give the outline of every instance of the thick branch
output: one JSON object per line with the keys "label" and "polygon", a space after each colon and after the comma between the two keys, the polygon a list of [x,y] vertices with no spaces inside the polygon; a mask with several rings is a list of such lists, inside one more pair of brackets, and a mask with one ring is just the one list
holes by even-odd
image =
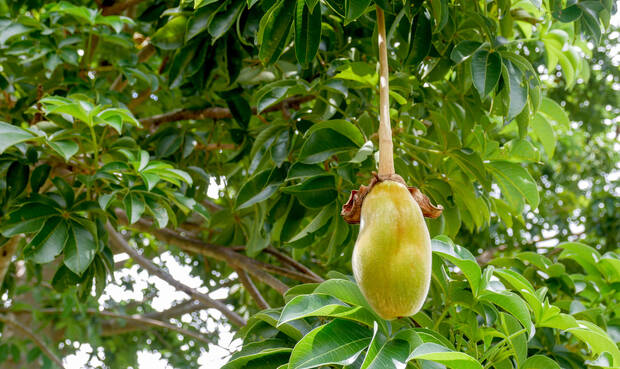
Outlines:
{"label": "thick branch", "polygon": [[[146,118],[140,119],[140,123],[144,126],[153,129],[159,125],[164,123],[185,120],[191,120],[211,118],[212,119],[224,119],[233,117],[231,112],[228,108],[220,107],[209,107],[201,109],[181,109]],[[301,104],[313,100],[315,96],[297,96],[286,99],[279,103],[267,108],[262,112],[270,112],[279,111],[284,107],[298,109]],[[253,114],[257,114],[256,108],[252,109]]]}
{"label": "thick branch", "polygon": [[202,302],[209,307],[217,309],[225,315],[234,325],[242,326],[246,324],[245,320],[240,316],[226,307],[223,303],[213,300],[208,296],[182,283],[175,279],[169,274],[138,253],[137,250],[130,246],[120,234],[108,223],[106,227],[110,237],[110,242],[122,249],[136,261],[140,265],[152,274],[165,281],[177,289],[186,293],[192,297]]}
{"label": "thick branch", "polygon": [[[290,288],[285,284],[265,271],[271,269],[269,265],[243,255],[236,252],[230,248],[226,247],[209,244],[194,238],[183,236],[170,229],[153,229],[152,222],[142,219],[131,226],[141,231],[154,234],[159,239],[171,245],[175,245],[185,251],[202,255],[219,260],[227,262],[231,267],[245,270],[254,277],[273,288],[277,291],[282,294]],[[127,219],[125,215],[121,210],[117,210],[116,214],[122,222],[127,223]],[[290,278],[294,276],[299,277],[297,272],[291,271]]]}
{"label": "thick branch", "polygon": [[153,230],[150,225],[144,226],[149,222],[141,221],[133,225],[144,231],[153,233],[160,239],[168,243],[176,246],[186,251],[202,255],[227,262],[231,267],[245,270],[257,279],[270,286],[282,294],[288,290],[288,286],[276,278],[267,273],[266,270],[276,271],[283,275],[286,274],[290,277],[294,276],[298,278],[300,273],[292,271],[288,272],[279,270],[275,267],[238,253],[229,248],[206,243],[196,239],[182,236],[170,229],[159,229]]}
{"label": "thick branch", "polygon": [[17,247],[19,243],[19,236],[15,236],[9,240],[6,244],[0,247],[0,286],[1,286],[11,264],[12,257],[13,257],[16,251]]}
{"label": "thick branch", "polygon": [[236,270],[240,280],[259,308],[266,309],[270,308],[269,304],[266,301],[254,284],[249,276],[246,271],[238,268]]}
{"label": "thick branch", "polygon": [[20,323],[9,318],[5,316],[0,316],[0,321],[6,324],[11,326],[17,330],[21,332],[35,343],[43,353],[59,367],[64,368],[62,362],[45,344],[40,337],[36,335],[28,328]]}

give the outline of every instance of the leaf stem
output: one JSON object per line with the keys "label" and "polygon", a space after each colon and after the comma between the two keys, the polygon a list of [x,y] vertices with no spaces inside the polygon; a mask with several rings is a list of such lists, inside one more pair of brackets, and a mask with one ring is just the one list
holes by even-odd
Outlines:
{"label": "leaf stem", "polygon": [[387,54],[387,50],[385,22],[385,18],[383,10],[378,5],[376,9],[378,32],[378,43],[379,53],[380,75],[379,81],[380,87],[380,124],[378,132],[379,140],[379,165],[378,172],[379,176],[389,176],[395,173],[393,155],[393,147],[389,108],[389,72]]}

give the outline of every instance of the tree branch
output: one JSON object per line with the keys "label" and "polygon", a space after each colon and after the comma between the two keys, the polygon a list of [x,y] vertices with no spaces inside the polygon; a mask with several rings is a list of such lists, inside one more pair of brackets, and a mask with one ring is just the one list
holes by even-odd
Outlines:
{"label": "tree branch", "polygon": [[322,283],[325,280],[316,274],[309,268],[287,255],[282,252],[271,246],[266,249],[267,252],[271,254],[275,257],[282,262],[287,264],[293,267],[299,271],[308,275],[314,279],[314,282]]}
{"label": "tree branch", "polygon": [[[126,315],[118,314],[106,311],[95,311],[92,313],[99,315],[113,318],[122,319],[136,323],[172,330],[177,332],[185,336],[188,336],[196,339],[208,344],[213,342],[209,340],[205,337],[197,332],[190,331],[172,324],[167,323],[154,319],[143,316],[137,315]],[[87,310],[90,314],[91,309]]]}
{"label": "tree branch", "polygon": [[[218,260],[225,261],[233,268],[237,267],[247,271],[248,273],[262,282],[270,286],[283,295],[289,288],[288,286],[265,271],[271,269],[269,265],[243,255],[236,252],[230,248],[226,247],[209,244],[197,239],[183,236],[172,230],[167,228],[161,229],[153,229],[152,222],[142,219],[130,226],[140,231],[154,234],[158,239],[171,245],[175,245],[185,251],[206,256]],[[127,225],[127,220],[126,216],[122,210],[118,209],[115,213],[121,222]],[[298,275],[301,274],[291,271],[290,273]]]}
{"label": "tree branch", "polygon": [[0,316],[0,320],[6,324],[11,326],[17,330],[21,331],[24,335],[28,337],[47,357],[59,367],[64,369],[62,362],[45,344],[41,339],[41,338],[36,335],[28,328],[20,323],[9,318],[5,316]]}
{"label": "tree branch", "polygon": [[[146,127],[150,127],[152,131],[159,125],[164,123],[185,120],[208,119],[224,119],[233,117],[231,112],[228,108],[220,107],[208,107],[201,109],[180,109],[154,116],[140,119],[140,123]],[[263,112],[270,112],[279,111],[284,107],[298,109],[301,104],[312,100],[316,97],[311,95],[307,96],[297,96],[286,99],[279,103],[266,108]],[[252,109],[253,114],[257,114],[256,108]]]}
{"label": "tree branch", "polygon": [[110,242],[122,249],[136,261],[140,265],[152,274],[167,282],[178,290],[182,291],[194,298],[202,302],[209,307],[217,309],[229,319],[234,325],[242,326],[246,324],[245,320],[240,316],[226,307],[223,303],[213,300],[208,296],[182,283],[175,279],[169,274],[138,253],[137,250],[130,246],[122,236],[108,223],[106,229],[110,237]]}
{"label": "tree branch", "polygon": [[19,236],[16,236],[8,240],[6,244],[0,247],[0,286],[2,285],[7,272],[11,264],[11,260],[17,249],[19,242]]}
{"label": "tree branch", "polygon": [[239,277],[240,282],[241,281],[245,288],[252,297],[256,303],[258,307],[262,309],[267,309],[271,307],[269,305],[256,287],[247,273],[247,272],[237,267],[236,271]]}

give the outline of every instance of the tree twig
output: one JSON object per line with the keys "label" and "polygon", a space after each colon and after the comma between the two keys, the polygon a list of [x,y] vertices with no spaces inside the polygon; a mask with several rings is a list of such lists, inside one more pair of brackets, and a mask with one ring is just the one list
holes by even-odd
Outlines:
{"label": "tree twig", "polygon": [[31,339],[32,342],[51,360],[59,367],[64,369],[62,362],[44,343],[39,336],[38,336],[27,327],[18,322],[11,319],[5,316],[0,316],[0,320],[6,324],[11,326],[17,330],[21,331],[24,335]]}
{"label": "tree twig", "polygon": [[136,261],[140,265],[152,274],[158,277],[177,289],[186,293],[192,297],[202,302],[209,307],[217,309],[229,319],[234,325],[242,326],[246,324],[245,320],[240,316],[226,307],[223,303],[213,300],[208,296],[182,283],[175,279],[168,273],[154,264],[149,260],[137,252],[137,250],[130,246],[122,236],[108,223],[105,228],[109,234],[111,243],[122,249]]}
{"label": "tree twig", "polygon": [[247,273],[247,272],[237,267],[236,271],[239,277],[239,279],[253,299],[259,308],[266,309],[271,308],[267,302],[256,287]]}
{"label": "tree twig", "polygon": [[[231,112],[228,108],[220,107],[208,107],[201,109],[180,109],[154,116],[140,119],[140,123],[146,127],[150,127],[152,131],[159,125],[164,123],[184,120],[197,119],[204,119],[208,118],[215,119],[221,119],[232,118],[233,116]],[[269,112],[280,111],[283,106],[298,109],[301,104],[313,100],[315,96],[310,95],[308,96],[298,96],[289,98],[279,103],[265,109],[263,112]],[[257,113],[256,107],[252,109],[253,114]]]}

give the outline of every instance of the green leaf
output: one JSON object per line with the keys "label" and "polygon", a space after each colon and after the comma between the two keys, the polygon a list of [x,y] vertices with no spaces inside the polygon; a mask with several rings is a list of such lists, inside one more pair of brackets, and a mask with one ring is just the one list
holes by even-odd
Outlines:
{"label": "green leaf", "polygon": [[30,243],[24,251],[25,255],[36,263],[47,263],[53,261],[62,251],[64,249],[67,238],[67,232],[68,228],[66,222],[60,217],[49,217],[39,232],[34,237]]}
{"label": "green leaf", "polygon": [[530,357],[524,362],[522,364],[519,368],[522,369],[542,369],[540,368],[549,369],[561,369],[560,365],[555,361],[551,359],[546,356],[540,355],[535,355]]}
{"label": "green leaf", "polygon": [[64,158],[66,162],[74,155],[78,152],[79,148],[78,144],[73,141],[69,140],[61,140],[59,141],[47,141],[51,148]]}
{"label": "green leaf", "polygon": [[522,331],[522,328],[518,321],[513,316],[502,313],[500,315],[500,320],[504,334],[508,337],[507,341],[512,352],[518,364],[523,363],[527,357],[527,337],[526,332]]}
{"label": "green leaf", "polygon": [[345,25],[351,22],[361,16],[369,5],[371,0],[345,0]]}
{"label": "green leaf", "polygon": [[334,206],[326,206],[318,213],[310,223],[306,226],[296,235],[287,242],[294,242],[303,238],[310,234],[317,232],[321,228],[330,221],[337,212]]}
{"label": "green leaf", "polygon": [[535,182],[529,173],[522,167],[518,164],[512,163],[505,161],[491,161],[487,166],[497,181],[504,196],[512,207],[519,212],[522,207],[522,200],[524,197],[534,210],[537,207],[540,201],[537,187]]}
{"label": "green leaf", "polygon": [[466,148],[448,152],[448,154],[464,172],[468,174],[472,179],[476,179],[488,190],[490,190],[491,182],[485,169],[482,161],[478,153],[470,149]]}
{"label": "green leaf", "polygon": [[146,185],[148,191],[151,191],[157,184],[161,179],[158,175],[154,173],[144,172],[145,173],[140,173],[140,175]]}
{"label": "green leaf", "polygon": [[295,49],[296,57],[299,63],[305,66],[312,62],[318,50],[321,38],[321,8],[319,7],[311,12],[305,0],[297,0],[297,6],[295,20]]}
{"label": "green leaf", "polygon": [[233,117],[240,127],[244,128],[244,129],[248,127],[252,114],[252,110],[248,102],[242,95],[242,90],[234,90],[228,91],[220,94],[226,101],[226,103]]}
{"label": "green leaf", "polygon": [[339,308],[349,309],[351,308],[341,301],[327,294],[318,294],[306,294],[293,297],[284,307],[278,321],[278,325],[294,320],[303,318],[307,316],[321,316],[324,311],[327,314],[323,316],[329,316],[329,313]]}
{"label": "green leaf", "polygon": [[486,50],[482,49],[477,51],[473,54],[471,65],[471,71],[474,85],[483,100],[490,92],[494,90],[498,83],[502,69],[502,64],[500,55],[494,52],[490,53]]}
{"label": "green leaf", "polygon": [[154,45],[165,50],[172,50],[180,48],[183,44],[185,38],[185,34],[187,19],[185,16],[175,16],[153,34],[151,40]]}
{"label": "green leaf", "polygon": [[320,326],[310,332],[299,341],[295,346],[291,355],[289,363],[289,369],[299,369],[314,368],[322,365],[335,364],[344,365],[352,363],[357,357],[363,349],[367,347],[371,339],[371,331],[367,328],[355,323],[344,320],[337,319],[325,325]]}
{"label": "green leaf", "polygon": [[61,293],[65,291],[69,288],[73,287],[80,283],[81,279],[79,275],[77,275],[64,265],[61,265],[56,272],[53,277],[51,283],[55,290]]}
{"label": "green leaf", "polygon": [[563,128],[568,129],[570,128],[570,121],[568,116],[564,109],[555,101],[547,97],[543,97],[540,109],[540,112],[544,114],[548,120],[554,121]]}
{"label": "green leaf", "polygon": [[212,19],[211,17],[214,11],[213,7],[208,7],[204,6],[197,9],[187,23],[187,29],[185,35],[185,43],[186,43],[198,35],[207,30],[209,23]]}
{"label": "green leaf", "polygon": [[451,60],[458,64],[464,61],[468,58],[481,47],[482,43],[475,41],[462,41],[454,47],[451,52],[450,56]]}
{"label": "green leaf", "polygon": [[405,63],[412,65],[416,65],[423,61],[425,57],[430,53],[431,45],[432,31],[430,16],[426,11],[421,11],[416,17],[414,22],[412,23],[409,35],[409,48]]}
{"label": "green leaf", "polygon": [[269,65],[277,61],[286,45],[290,29],[293,22],[296,7],[295,0],[284,0],[276,2],[265,14],[261,20],[258,33],[258,41],[260,45],[259,54],[259,58],[264,64]]}
{"label": "green leaf", "polygon": [[584,32],[594,41],[595,45],[599,45],[601,38],[601,28],[598,19],[599,17],[597,13],[596,8],[601,6],[600,2],[590,1],[585,1],[578,4],[582,11],[582,16],[580,20],[580,23]]}
{"label": "green leaf", "polygon": [[308,137],[314,133],[321,130],[326,129],[330,129],[340,134],[353,142],[358,147],[360,147],[364,144],[365,140],[363,135],[357,126],[345,120],[329,120],[314,125],[305,133],[305,137]]}
{"label": "green leaf", "polygon": [[547,154],[550,159],[552,158],[555,150],[557,139],[554,131],[552,127],[543,114],[536,113],[533,118],[532,124],[533,130],[535,134],[538,139],[542,144]]}
{"label": "green leaf", "polygon": [[256,100],[257,112],[260,113],[265,109],[281,101],[285,98],[287,94],[293,87],[297,86],[297,82],[294,80],[280,80],[266,85],[256,92],[255,99]]}
{"label": "green leaf", "polygon": [[224,1],[211,17],[208,26],[208,30],[214,41],[224,35],[234,23],[239,13],[243,8],[245,4],[245,0],[234,0],[230,1]]}
{"label": "green leaf", "polygon": [[448,23],[449,19],[449,15],[448,0],[440,0],[438,1],[433,1],[431,4],[432,13],[435,20],[435,33],[439,33]]}
{"label": "green leaf", "polygon": [[508,59],[503,59],[502,69],[502,74],[505,88],[509,98],[507,119],[510,120],[516,117],[524,108],[527,102],[528,92],[528,84],[526,83],[524,73],[518,67],[518,66]]}
{"label": "green leaf", "polygon": [[73,189],[63,178],[59,177],[54,177],[52,180],[56,188],[64,200],[65,204],[64,204],[67,209],[72,207],[74,202],[74,193]]}
{"label": "green leaf", "polygon": [[253,360],[263,358],[267,358],[273,355],[291,352],[291,348],[286,346],[286,341],[273,338],[275,339],[267,339],[262,341],[249,343],[242,348],[242,350],[234,354],[233,355],[228,363],[224,365],[221,369],[239,369],[246,368],[246,364]]}
{"label": "green leaf", "polygon": [[303,163],[308,164],[312,164],[321,162],[334,155],[350,151],[356,150],[364,145],[364,137],[356,126],[344,120],[334,120],[320,123],[313,126],[306,132],[306,139],[302,147],[299,160]]}
{"label": "green leaf", "polygon": [[377,321],[373,326],[373,335],[365,356],[363,361],[359,369],[367,369],[368,367],[374,360],[386,341],[386,337],[379,331]]}
{"label": "green leaf", "polygon": [[408,360],[430,360],[445,365],[449,368],[456,369],[482,369],[482,365],[479,363],[472,357],[465,353],[453,351],[441,345],[434,343],[424,343],[416,348],[409,356]]}
{"label": "green leaf", "polygon": [[19,143],[26,141],[35,137],[28,132],[16,126],[0,121],[0,155],[8,148]]}
{"label": "green leaf", "polygon": [[301,203],[303,205],[308,208],[318,208],[328,205],[336,199],[338,194],[335,188],[335,179],[333,175],[327,174],[310,178],[297,185],[282,188],[281,191],[285,193],[293,194]]}
{"label": "green leaf", "polygon": [[486,290],[481,292],[479,299],[481,301],[488,301],[500,307],[510,314],[517,318],[526,330],[530,332],[533,326],[527,304],[518,296],[512,292],[506,291],[495,292],[495,291]]}
{"label": "green leaf", "polygon": [[13,161],[7,170],[6,175],[7,194],[8,194],[10,198],[15,198],[21,194],[26,188],[28,183],[29,175],[30,170],[28,165],[23,164],[18,161]]}
{"label": "green leaf", "polygon": [[590,276],[596,276],[599,274],[597,267],[601,259],[600,253],[595,249],[585,244],[578,242],[563,242],[556,246],[563,250],[558,259],[563,259],[568,258],[573,260],[579,264]]}
{"label": "green leaf", "polygon": [[142,216],[145,210],[145,203],[141,195],[137,194],[133,192],[126,195],[123,201],[126,213],[129,220],[130,224],[136,223]]}
{"label": "green leaf", "polygon": [[97,250],[97,246],[91,233],[91,232],[78,223],[72,222],[71,226],[68,229],[68,233],[64,249],[64,265],[74,273],[81,276],[93,260]]}
{"label": "green leaf", "polygon": [[460,269],[467,278],[474,296],[478,295],[481,281],[481,270],[474,256],[467,249],[455,244],[446,236],[439,236],[432,239],[432,252],[438,254],[443,258],[449,261]]}
{"label": "green leaf", "polygon": [[369,369],[396,369],[405,368],[411,348],[409,342],[399,339],[391,339],[384,344],[374,358],[366,368]]}
{"label": "green leaf", "polygon": [[238,209],[243,209],[265,200],[274,195],[284,180],[285,173],[281,170],[276,168],[277,169],[267,169],[258,173],[249,179],[240,189],[235,202],[235,207]]}
{"label": "green leaf", "polygon": [[41,228],[48,217],[59,214],[57,210],[47,205],[36,203],[28,203],[9,214],[9,219],[4,221],[0,225],[0,232],[5,237],[11,237],[23,233],[32,233],[37,231]]}
{"label": "green leaf", "polygon": [[584,342],[588,344],[594,354],[599,355],[606,352],[610,353],[613,358],[614,367],[620,364],[620,349],[618,349],[616,342],[613,341],[605,331],[596,325],[594,323],[582,320],[577,320],[578,326],[579,327],[569,328],[565,330],[569,332]]}
{"label": "green leaf", "polygon": [[33,193],[37,193],[41,187],[45,182],[49,176],[51,170],[51,166],[45,163],[38,166],[34,169],[31,175],[30,182],[31,189]]}
{"label": "green leaf", "polygon": [[346,279],[329,279],[315,288],[314,293],[321,293],[330,295],[348,304],[355,306],[363,306],[370,310],[370,306],[361,292],[358,286],[350,280]]}

